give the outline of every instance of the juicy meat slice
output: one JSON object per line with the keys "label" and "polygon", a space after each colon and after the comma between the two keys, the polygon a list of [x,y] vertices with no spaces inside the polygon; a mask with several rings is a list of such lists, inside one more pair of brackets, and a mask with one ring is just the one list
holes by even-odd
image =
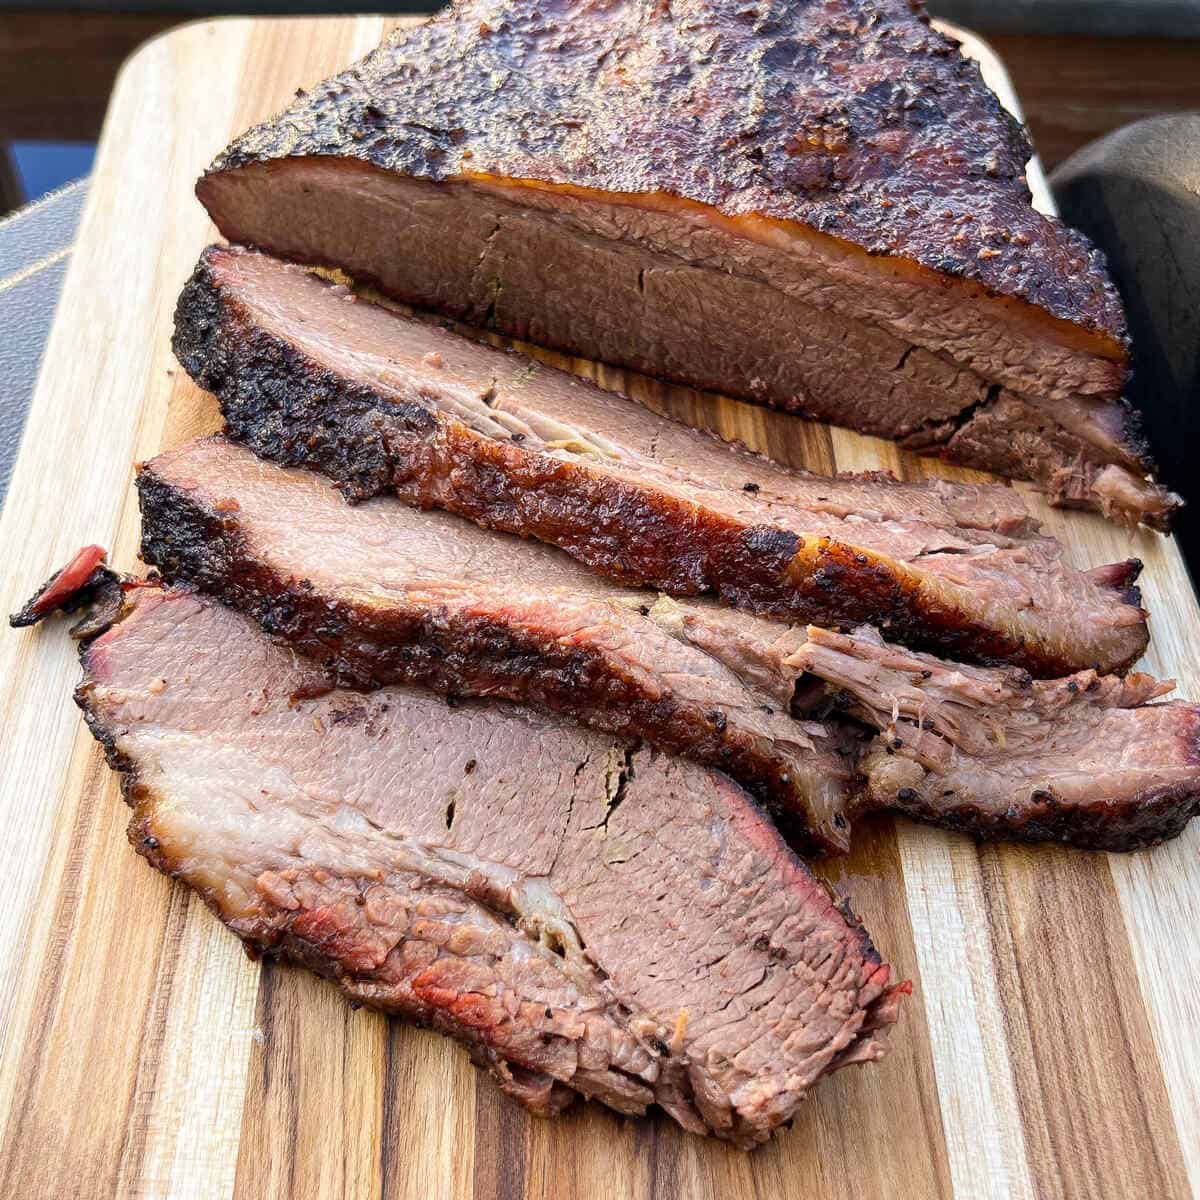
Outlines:
{"label": "juicy meat slice", "polygon": [[881,732],[860,761],[867,780],[863,806],[892,809],[987,839],[1058,840],[1094,849],[1133,850],[1176,836],[1200,807],[1200,705],[1182,702],[1150,703],[1174,688],[1138,672],[1123,679],[1087,670],[1055,681],[1033,681],[1021,670],[987,669],[946,662],[887,644],[870,628],[846,635],[812,627],[806,644],[789,660],[818,679],[826,701],[865,720]]}
{"label": "juicy meat slice", "polygon": [[1060,544],[1041,535],[1017,496],[999,486],[898,482],[884,474],[829,479],[784,468],[634,405],[577,378],[373,305],[294,266],[251,251],[213,247],[206,251],[178,303],[174,346],[186,370],[219,398],[229,434],[275,462],[321,469],[355,499],[391,490],[410,504],[454,510],[487,527],[529,535],[561,547],[597,571],[678,595],[714,593],[729,604],[793,622],[832,624],[871,622],[898,641],[975,662],[1012,662],[1045,677],[1088,666],[1121,672],[1140,656],[1148,639],[1136,589],[1137,561],[1086,575],[1064,564]]}
{"label": "juicy meat slice", "polygon": [[[1099,253],[1082,235],[1033,210],[1023,169],[1032,147],[969,62],[911,0],[767,0],[751,9],[733,0],[553,0],[532,6],[511,0],[458,2],[418,29],[399,33],[350,69],[302,94],[287,111],[236,139],[199,182],[196,191],[225,237],[304,261],[339,266],[399,299],[529,340],[899,440],[914,448],[1036,480],[1054,498],[1161,526],[1180,500],[1145,478],[1150,468],[1136,422],[1120,396],[1129,368],[1124,314]],[[1018,459],[1010,450],[1016,438],[1038,450]]]}
{"label": "juicy meat slice", "polygon": [[237,613],[195,595],[140,588],[120,622],[86,647],[78,701],[134,807],[129,839],[155,867],[189,884],[246,943],[326,974],[350,997],[457,1037],[524,1104],[551,1113],[575,1091],[630,1114],[657,1102],[685,1128],[752,1147],[787,1119],[820,1076],[843,1065],[881,1058],[901,995],[860,924],[792,854],[745,794],[720,774],[504,705],[450,707],[431,694],[391,687],[368,696],[338,690],[314,697],[322,676]]}
{"label": "juicy meat slice", "polygon": [[[773,803],[793,843],[811,852],[847,850],[853,816],[865,808],[891,808],[994,838],[1058,839],[1086,846],[1129,848],[1179,832],[1200,797],[1200,710],[1192,705],[1143,705],[1169,688],[1139,674],[1123,680],[1091,671],[1036,685],[1022,669],[968,668],[887,645],[872,631],[849,637],[825,630],[784,625],[700,600],[680,601],[610,583],[551,548],[484,531],[452,515],[417,512],[386,496],[350,508],[318,476],[265,463],[245,449],[217,436],[163,455],[140,469],[144,558],[173,582],[198,587],[242,610],[321,665],[328,681],[365,689],[416,682],[451,695],[501,696],[565,713],[583,723],[721,767]],[[846,713],[883,731],[869,745]],[[821,719],[804,719],[814,701],[814,679]]]}
{"label": "juicy meat slice", "polygon": [[676,601],[652,592],[635,591],[593,574],[557,549],[486,531],[449,513],[421,513],[388,496],[348,507],[321,476],[264,463],[246,449],[219,437],[194,442],[145,464],[138,477],[143,519],[142,557],[172,582],[198,587],[241,609],[324,665],[332,682],[367,689],[386,684],[418,683],[452,695],[500,696],[557,710],[587,724],[722,768],[789,816],[788,829],[811,850],[847,850],[853,764],[838,754],[840,737],[821,723],[793,720],[788,710],[798,671],[783,664],[803,639],[803,631],[741,613],[733,623],[713,601]]}

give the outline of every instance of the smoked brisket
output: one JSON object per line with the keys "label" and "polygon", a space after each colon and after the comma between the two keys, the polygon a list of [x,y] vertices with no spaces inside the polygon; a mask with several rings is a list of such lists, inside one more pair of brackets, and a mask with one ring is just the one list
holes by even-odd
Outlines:
{"label": "smoked brisket", "polygon": [[509,1093],[538,1113],[558,1112],[576,1092],[633,1115],[656,1103],[687,1129],[752,1147],[789,1119],[818,1078],[834,1069],[882,1057],[902,993],[851,911],[808,872],[742,791],[716,772],[500,703],[449,705],[431,693],[392,688],[369,694],[326,690],[316,669],[265,637],[248,619],[210,600],[142,586],[117,624],[86,647],[78,701],[134,806],[129,840],[152,865],[195,889],[221,920],[254,950],[304,965],[333,980],[349,998],[458,1038]]}
{"label": "smoked brisket", "polygon": [[1179,834],[1200,808],[1200,705],[1183,702],[1151,703],[1174,688],[1139,672],[1120,678],[1086,671],[1055,681],[1036,681],[1018,669],[987,669],[947,662],[887,644],[870,628],[847,635],[810,627],[807,642],[788,662],[811,674],[798,690],[813,711],[856,715],[880,733],[864,751],[860,766],[866,781],[861,806],[891,809],[987,840],[1061,841],[1088,848],[1116,851],[1138,850]]}
{"label": "smoked brisket", "polygon": [[1023,669],[970,667],[890,646],[869,628],[852,635],[770,621],[705,600],[678,600],[602,580],[557,550],[488,531],[446,513],[420,513],[384,496],[351,508],[318,475],[275,467],[223,438],[212,437],[161,456],[142,468],[143,557],[172,581],[205,590],[256,618],[264,628],[322,665],[328,682],[364,688],[415,682],[450,695],[501,696],[557,711],[626,739],[640,739],[725,770],[768,801],[793,843],[807,852],[847,850],[853,820],[867,808],[888,808],[990,839],[1058,840],[1092,848],[1131,849],[1176,835],[1200,803],[1200,707],[1187,703],[1148,704],[1171,688],[1144,675],[1106,676],[1089,669],[1058,680],[1034,681]]}
{"label": "smoked brisket", "polygon": [[674,601],[657,593],[632,590],[593,574],[557,549],[486,531],[455,515],[418,512],[387,496],[349,507],[321,476],[264,463],[244,448],[219,437],[196,441],[144,464],[138,478],[143,521],[141,556],[169,581],[201,588],[258,619],[264,627],[322,664],[331,682],[365,689],[387,684],[420,684],[450,695],[501,696],[551,709],[627,739],[640,739],[723,769],[786,814],[809,849],[846,850],[851,766],[838,753],[840,738],[819,723],[793,720],[788,708],[797,671],[783,662],[803,642],[803,630],[723,609],[712,601]]}
{"label": "smoked brisket", "polygon": [[953,41],[931,27],[916,0],[557,0],[461,0],[419,28],[398,33],[356,65],[300,94],[289,109],[232,142],[198,183],[197,193],[225,237],[301,261],[340,267],[398,299],[534,342],[894,439],[907,447],[1035,482],[1055,500],[1162,527],[1180,499],[1156,485],[1136,420],[1121,397],[1129,368],[1124,310],[1099,253],[1082,235],[1033,209],[1025,175],[1031,144]]}
{"label": "smoked brisket", "polygon": [[1066,565],[1058,542],[1040,534],[1018,496],[1002,486],[898,482],[883,473],[830,479],[784,468],[639,407],[588,382],[374,305],[297,268],[258,253],[213,247],[206,251],[178,303],[174,347],[186,370],[219,399],[229,435],[276,462],[313,468],[333,478],[351,499],[392,491],[411,505],[449,509],[486,526],[557,544],[597,572],[679,596],[713,594],[730,605],[797,624],[874,624],[890,639],[962,660],[1012,663],[1049,678],[1092,666],[1119,673],[1140,657],[1148,638],[1134,582],[1140,565],[1134,560],[1085,574]]}

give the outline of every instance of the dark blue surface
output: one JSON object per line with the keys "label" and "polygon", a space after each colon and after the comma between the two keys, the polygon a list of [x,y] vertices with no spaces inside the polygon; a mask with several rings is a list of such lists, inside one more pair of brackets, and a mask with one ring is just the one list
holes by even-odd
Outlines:
{"label": "dark blue surface", "polygon": [[90,174],[93,168],[96,146],[90,142],[16,141],[9,143],[12,155],[24,192],[26,202],[31,202]]}
{"label": "dark blue surface", "polygon": [[[928,8],[936,15],[983,32],[1058,34],[1097,34],[1121,36],[1200,37],[1200,0],[928,0]],[[114,11],[194,16],[223,14],[244,15],[292,15],[353,14],[384,11],[391,14],[433,11],[442,6],[434,0],[393,0],[385,5],[364,0],[123,0],[117,5],[111,0],[3,0],[4,7],[24,10],[38,8],[51,11]]]}

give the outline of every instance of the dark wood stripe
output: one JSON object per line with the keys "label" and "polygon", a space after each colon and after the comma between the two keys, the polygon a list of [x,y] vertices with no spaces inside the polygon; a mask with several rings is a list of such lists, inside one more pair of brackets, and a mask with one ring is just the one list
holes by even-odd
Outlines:
{"label": "dark wood stripe", "polygon": [[[569,1197],[587,1198],[605,1196],[634,1200],[672,1193],[652,1193],[641,1142],[643,1121],[622,1117],[598,1104],[580,1102],[561,1116],[550,1121],[534,1120],[530,1122],[526,1164],[525,1200],[562,1200]],[[652,1118],[660,1136],[679,1136],[662,1117]]]}
{"label": "dark wood stripe", "polygon": [[380,1198],[391,1195],[396,1191],[396,1177],[395,1164],[398,1142],[395,1132],[400,1118],[396,1108],[398,1090],[395,1084],[396,1059],[394,1049],[399,1023],[396,1019],[390,1019],[384,1041],[381,1124],[379,1143]]}
{"label": "dark wood stripe", "polygon": [[475,1164],[473,1190],[474,1200],[521,1200],[527,1192],[526,1158],[528,1153],[531,1117],[519,1104],[502,1094],[493,1081],[481,1077],[477,1080],[475,1108]]}
{"label": "dark wood stripe", "polygon": [[680,1137],[677,1131],[668,1127],[665,1118],[641,1123],[637,1131],[638,1155],[645,1158],[649,1195],[654,1196],[668,1197],[681,1195],[680,1161]]}
{"label": "dark wood stripe", "polygon": [[986,903],[1010,1052],[1036,1192],[1049,1200],[1100,1200],[1111,1196],[1184,1197],[1191,1193],[1117,898],[1105,856],[1055,847],[993,847],[980,851]]}
{"label": "dark wood stripe", "polygon": [[[234,1197],[295,1196],[295,1166],[297,1158],[299,1090],[293,1067],[295,1041],[291,1010],[280,990],[288,990],[287,979],[280,980],[281,967],[263,962],[255,1012],[256,1035],[246,1084]],[[276,1148],[287,1148],[286,1153],[271,1152]]]}
{"label": "dark wood stripe", "polygon": [[386,1020],[377,1014],[353,1010],[336,987],[297,968],[264,962],[255,1015],[256,1033],[246,1085],[234,1196],[254,1200],[266,1196],[301,1199],[315,1196],[355,1198],[379,1193],[386,1143],[383,1130],[388,1033]]}

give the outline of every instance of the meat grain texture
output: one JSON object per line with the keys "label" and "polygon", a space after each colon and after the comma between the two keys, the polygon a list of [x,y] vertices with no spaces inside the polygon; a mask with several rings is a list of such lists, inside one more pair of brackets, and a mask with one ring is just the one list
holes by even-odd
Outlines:
{"label": "meat grain texture", "polygon": [[144,464],[137,477],[143,521],[141,555],[169,581],[201,589],[256,618],[264,628],[318,662],[335,684],[368,689],[395,683],[420,684],[450,695],[499,696],[557,711],[597,728],[721,768],[774,808],[810,850],[847,850],[854,764],[839,754],[843,737],[820,722],[793,720],[789,707],[799,669],[784,665],[804,639],[803,630],[725,609],[710,600],[674,601],[657,593],[630,589],[592,573],[559,550],[485,530],[449,513],[421,513],[385,496],[350,508],[318,474],[276,467],[221,437],[193,442]]}
{"label": "meat grain texture", "polygon": [[1016,669],[985,669],[942,660],[885,643],[875,630],[864,628],[848,634],[809,627],[807,641],[786,663],[809,674],[797,686],[802,698],[796,708],[852,715],[880,732],[858,761],[864,781],[861,808],[886,808],[987,840],[1060,841],[1087,848],[1114,851],[1138,850],[1178,835],[1200,808],[1200,705],[1183,701],[1157,702],[1175,686],[1139,672],[1120,678],[1085,670],[1064,679],[1037,681]]}
{"label": "meat grain texture", "polygon": [[415,682],[452,695],[503,696],[563,713],[590,725],[722,768],[768,802],[794,846],[808,852],[848,850],[853,820],[866,808],[889,808],[986,839],[1053,840],[1116,851],[1137,848],[1178,834],[1200,803],[1200,707],[1188,703],[1150,704],[1172,688],[1143,674],[1115,677],[1088,670],[1055,680],[1035,681],[1021,668],[979,668],[904,650],[865,627],[853,635],[771,621],[700,599],[680,600],[614,585],[554,549],[483,530],[448,513],[419,513],[388,496],[347,507],[319,475],[273,466],[223,438],[209,438],[157,457],[140,471],[144,558],[171,581],[205,590],[257,619],[264,629],[321,664],[330,682],[363,687]]}
{"label": "meat grain texture", "polygon": [[1050,678],[1085,667],[1121,672],[1143,653],[1148,635],[1136,588],[1137,560],[1083,573],[1065,564],[1060,544],[1041,534],[1018,496],[1001,486],[899,482],[884,474],[827,478],[787,469],[636,406],[583,380],[389,311],[262,254],[212,247],[204,254],[176,309],[175,352],[192,377],[218,396],[229,435],[276,462],[321,470],[353,500],[391,491],[414,506],[446,508],[484,525],[558,545],[598,572],[680,596],[714,594],[730,605],[797,624],[874,623],[892,640],[981,663],[1011,662]]}
{"label": "meat grain texture", "polygon": [[301,95],[289,109],[234,141],[199,181],[197,192],[225,237],[300,260],[341,267],[399,299],[534,342],[892,438],[911,448],[1038,483],[1054,500],[1161,527],[1180,499],[1158,487],[1134,415],[1120,397],[1129,369],[1124,312],[1098,252],[1082,235],[1033,210],[1024,172],[1032,147],[969,62],[908,0],[762,0],[616,0],[473,0],[454,4],[420,28],[399,33],[355,66]]}
{"label": "meat grain texture", "polygon": [[87,646],[78,701],[134,806],[129,839],[154,866],[190,885],[234,932],[257,950],[303,964],[332,979],[349,997],[460,1039],[508,1092],[538,1113],[557,1112],[576,1092],[633,1115],[657,1103],[685,1128],[753,1147],[788,1119],[819,1077],[848,1064],[880,1058],[902,994],[850,910],[809,873],[741,790],[717,773],[499,703],[448,705],[431,694],[392,687],[368,695],[327,690],[313,667],[267,639],[246,617],[193,595],[138,588],[120,622]]}

